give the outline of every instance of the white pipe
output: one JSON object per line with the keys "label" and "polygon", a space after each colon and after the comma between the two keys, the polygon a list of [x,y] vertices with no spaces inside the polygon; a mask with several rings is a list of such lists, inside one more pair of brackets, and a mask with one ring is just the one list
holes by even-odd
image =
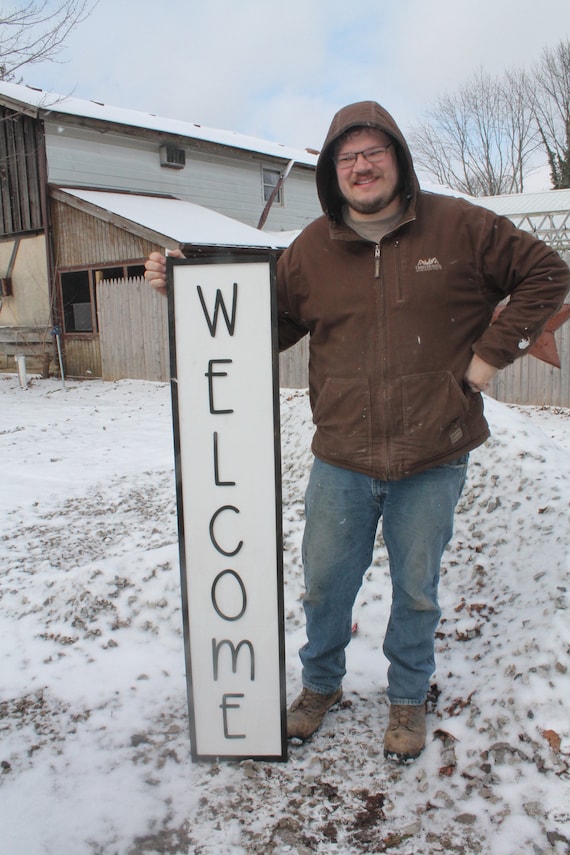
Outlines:
{"label": "white pipe", "polygon": [[26,368],[26,359],[24,354],[17,354],[14,358],[16,363],[17,363],[20,387],[24,389],[27,389],[28,384]]}

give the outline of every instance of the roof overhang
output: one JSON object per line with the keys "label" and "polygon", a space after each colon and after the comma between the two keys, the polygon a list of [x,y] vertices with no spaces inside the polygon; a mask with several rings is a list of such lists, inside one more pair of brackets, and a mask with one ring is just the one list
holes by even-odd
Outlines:
{"label": "roof overhang", "polygon": [[159,245],[169,250],[177,248],[230,249],[238,251],[280,251],[287,247],[299,232],[284,232],[276,233],[264,232],[200,205],[170,197],[158,197],[146,195],[52,187],[49,192],[51,197],[74,208]]}
{"label": "roof overhang", "polygon": [[262,139],[238,132],[206,127],[197,123],[164,117],[94,101],[59,94],[5,81],[0,81],[0,102],[11,109],[42,119],[46,123],[93,128],[108,132],[112,130],[121,133],[174,138],[189,146],[206,149],[231,149],[262,157],[295,162],[295,166],[314,170],[318,153],[313,150],[295,148],[276,142]]}

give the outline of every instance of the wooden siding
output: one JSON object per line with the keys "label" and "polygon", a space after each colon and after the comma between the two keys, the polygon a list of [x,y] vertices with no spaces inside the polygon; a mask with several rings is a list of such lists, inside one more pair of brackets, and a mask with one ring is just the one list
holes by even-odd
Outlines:
{"label": "wooden siding", "polygon": [[169,378],[168,313],[166,299],[151,288],[143,277],[134,279],[101,281],[97,286],[97,297],[100,335],[102,379],[106,380],[131,379],[142,379],[166,382]]}
{"label": "wooden siding", "polygon": [[0,325],[0,371],[12,373],[17,370],[15,356],[21,354],[25,355],[28,373],[42,373],[47,370],[53,353],[53,341],[48,326],[24,326],[12,327]]}
{"label": "wooden siding", "polygon": [[[57,273],[63,270],[92,267],[96,265],[123,264],[129,262],[141,262],[152,250],[159,249],[156,245],[118,227],[89,215],[54,199],[50,201],[53,233],[54,260]],[[73,377],[102,377],[101,343],[98,335],[76,335],[67,333],[63,335],[64,365],[66,374]],[[114,325],[113,331],[118,343],[130,332],[128,320],[124,326]]]}
{"label": "wooden siding", "polygon": [[307,335],[302,339],[293,347],[281,353],[279,358],[280,362],[280,386],[283,388],[308,388],[308,366],[309,344],[309,336]]}
{"label": "wooden siding", "polygon": [[40,181],[40,162],[39,123],[28,116],[17,114],[0,106],[0,206],[0,234],[4,235],[41,230],[43,226]]}
{"label": "wooden siding", "polygon": [[[58,133],[57,126],[46,123],[46,144],[48,155],[50,184],[63,186],[108,189],[169,195],[207,207],[252,226],[257,226],[265,205],[262,187],[262,167],[285,170],[286,162],[246,151],[224,154],[183,146],[186,152],[186,166],[179,170],[161,167],[159,154],[160,138],[155,140],[110,132],[104,135],[87,128],[66,127],[64,133]],[[316,193],[313,169],[303,166],[294,166],[284,186],[284,205],[274,205],[265,227],[267,231],[293,230],[301,228],[321,213]]]}
{"label": "wooden siding", "polygon": [[78,378],[101,378],[101,364],[100,343],[98,337],[85,337],[66,335],[64,339],[64,371],[67,376]]}
{"label": "wooden siding", "polygon": [[525,356],[499,373],[491,384],[489,394],[500,401],[525,405],[570,407],[570,321],[554,333],[562,368],[559,369],[531,356]]}
{"label": "wooden siding", "polygon": [[[139,379],[167,382],[170,376],[167,300],[152,289],[142,277],[125,280],[107,280],[97,284],[97,295],[101,356],[101,375],[104,380]],[[306,385],[307,338],[295,347],[280,355],[280,386],[287,388],[299,388]]]}
{"label": "wooden siding", "polygon": [[51,212],[53,228],[54,258],[57,269],[92,266],[98,264],[122,263],[145,259],[151,251],[157,249],[156,244],[138,237],[109,223],[89,215],[58,201],[51,200]]}

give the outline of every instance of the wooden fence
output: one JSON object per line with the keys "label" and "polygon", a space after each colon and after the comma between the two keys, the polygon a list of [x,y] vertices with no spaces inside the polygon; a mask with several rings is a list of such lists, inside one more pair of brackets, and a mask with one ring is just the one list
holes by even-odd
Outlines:
{"label": "wooden fence", "polygon": [[[151,288],[142,277],[132,279],[104,280],[97,284],[97,299],[100,339],[102,380],[114,380],[127,378],[166,382],[170,377],[167,300]],[[280,370],[281,386],[288,388],[303,388],[307,386],[308,340],[304,339],[295,347],[280,355]]]}
{"label": "wooden fence", "polygon": [[[109,380],[129,378],[167,382],[169,377],[167,301],[141,279],[103,281],[97,285],[97,294],[101,350],[102,378]],[[570,407],[570,321],[554,333],[563,368],[557,369],[532,357],[524,357],[500,373],[493,383],[489,394],[501,401],[510,403]],[[308,384],[308,341],[306,337],[297,346],[280,355],[280,385],[285,388],[305,388]]]}
{"label": "wooden fence", "polygon": [[168,324],[167,300],[153,289],[141,277],[133,279],[105,280],[97,283],[97,300],[101,355],[101,371],[103,380],[140,379],[167,382],[170,376],[169,363]]}
{"label": "wooden fence", "polygon": [[570,320],[554,333],[560,358],[561,368],[557,368],[528,355],[516,361],[498,374],[490,386],[489,395],[502,402],[529,405],[544,405],[570,407]]}

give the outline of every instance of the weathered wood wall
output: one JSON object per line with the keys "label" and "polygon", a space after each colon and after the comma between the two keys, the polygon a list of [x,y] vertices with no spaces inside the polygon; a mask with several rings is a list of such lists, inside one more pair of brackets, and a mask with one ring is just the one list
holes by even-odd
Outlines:
{"label": "weathered wood wall", "polygon": [[40,230],[43,226],[43,216],[41,198],[40,155],[41,149],[39,123],[31,117],[0,107],[0,235],[9,235]]}
{"label": "weathered wood wall", "polygon": [[525,356],[499,373],[492,383],[489,392],[491,396],[503,402],[527,405],[544,405],[570,407],[570,321],[554,333],[561,364],[560,370],[532,356]]}
{"label": "weathered wood wall", "polygon": [[305,335],[295,346],[280,354],[279,360],[280,386],[283,388],[304,388],[308,387],[308,369],[309,337]]}
{"label": "weathered wood wall", "polygon": [[55,264],[57,268],[80,268],[98,264],[127,263],[131,260],[138,260],[146,258],[150,252],[156,249],[156,245],[112,224],[56,200],[51,199],[51,212],[53,227],[53,244]]}
{"label": "weathered wood wall", "polygon": [[104,380],[131,379],[142,379],[166,382],[170,377],[169,364],[168,324],[167,300],[151,288],[142,277],[128,280],[107,280],[97,283],[97,300],[99,320],[101,359],[101,375]]}
{"label": "weathered wood wall", "polygon": [[[100,334],[101,368],[102,380],[114,380],[127,378],[166,382],[170,378],[167,300],[150,288],[143,278],[126,280],[107,280],[97,284],[97,298]],[[288,388],[301,388],[307,385],[307,368],[308,340],[304,339],[295,347],[280,356],[280,372],[281,386]]]}

